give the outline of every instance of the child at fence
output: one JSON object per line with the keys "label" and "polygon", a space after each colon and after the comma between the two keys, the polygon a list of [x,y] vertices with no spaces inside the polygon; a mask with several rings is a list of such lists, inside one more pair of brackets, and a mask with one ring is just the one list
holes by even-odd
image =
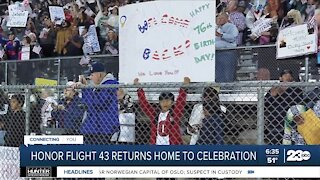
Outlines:
{"label": "child at fence", "polygon": [[213,87],[205,87],[203,91],[202,98],[202,102],[194,105],[189,121],[188,126],[187,132],[192,136],[190,141],[190,145],[201,144],[223,144],[223,131],[224,123],[223,121],[224,113],[226,113],[226,108],[220,104],[218,96],[218,91]]}
{"label": "child at fence", "polygon": [[205,87],[203,92],[202,99],[202,103],[196,104],[193,109],[190,117],[188,127],[188,131],[192,136],[190,143],[190,145],[199,144],[197,145],[218,144],[224,144],[223,138],[223,134],[224,122],[223,123],[224,115],[226,111],[226,107],[220,105],[219,97],[218,92],[214,87]]}
{"label": "child at fence", "polygon": [[[150,143],[157,145],[177,145],[182,144],[182,139],[180,131],[180,119],[182,118],[184,109],[186,102],[186,91],[183,87],[179,90],[179,94],[176,103],[174,107],[174,95],[169,92],[162,92],[159,97],[160,111],[158,111],[147,101],[144,90],[141,88],[139,88],[138,91],[139,104],[142,109],[149,118],[151,125],[151,132]],[[188,77],[184,77],[184,83],[185,85],[190,83],[190,79]],[[139,79],[135,79],[133,84],[138,85],[139,83]]]}

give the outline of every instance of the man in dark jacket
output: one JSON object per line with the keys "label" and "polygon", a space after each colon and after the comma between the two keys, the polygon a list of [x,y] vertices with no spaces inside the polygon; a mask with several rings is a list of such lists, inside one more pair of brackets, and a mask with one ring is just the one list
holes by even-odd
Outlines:
{"label": "man in dark jacket", "polygon": [[[79,134],[79,129],[83,119],[85,110],[85,106],[82,102],[82,99],[79,97],[77,92],[73,88],[69,87],[67,87],[64,91],[64,99],[60,101],[58,106],[54,106],[53,108],[54,108],[51,114],[52,114],[53,119],[54,119],[59,122],[59,123],[58,127],[66,129],[66,133],[69,134]],[[75,83],[73,82],[69,82],[68,81],[67,86],[71,86]]]}
{"label": "man in dark jacket", "polygon": [[[298,87],[290,87],[280,86],[278,87],[274,87],[269,90],[265,97],[265,115],[266,119],[265,126],[265,143],[271,145],[281,145],[282,143],[284,131],[284,125],[287,111],[291,106],[296,105],[304,105],[303,98],[303,90]],[[280,82],[290,83],[294,81],[293,74],[291,70],[283,70],[280,75]]]}
{"label": "man in dark jacket", "polygon": [[19,94],[17,95],[13,95],[10,100],[10,109],[5,118],[3,122],[2,122],[4,126],[3,128],[6,132],[4,139],[5,139],[5,146],[15,147],[19,147],[22,143],[23,144],[25,132],[25,113],[22,109],[24,102],[24,96]]}
{"label": "man in dark jacket", "polygon": [[[88,109],[88,114],[79,131],[84,135],[84,142],[88,144],[109,144],[111,137],[115,132],[119,131],[120,124],[119,123],[118,111],[117,88],[87,88],[82,90],[82,95],[83,101],[86,105]],[[90,77],[92,85],[103,85],[118,84],[113,75],[111,74],[106,74],[104,65],[98,62],[93,64],[92,65],[90,71],[91,74]],[[81,82],[77,83],[77,87],[85,85],[88,85],[87,81],[83,78],[81,78]]]}

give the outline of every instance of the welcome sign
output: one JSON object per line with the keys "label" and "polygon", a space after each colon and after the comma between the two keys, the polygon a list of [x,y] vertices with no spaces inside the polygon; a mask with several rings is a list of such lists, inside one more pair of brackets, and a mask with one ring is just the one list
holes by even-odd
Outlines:
{"label": "welcome sign", "polygon": [[28,17],[29,12],[27,11],[25,11],[25,7],[20,4],[13,4],[8,7],[9,14],[9,18],[7,24],[8,27],[26,27],[26,25]]}
{"label": "welcome sign", "polygon": [[304,25],[299,25],[291,27],[289,27],[279,31],[279,33],[277,43],[277,59],[282,59],[290,57],[295,57],[310,54],[316,53],[317,51],[317,30],[316,28],[308,29],[307,24],[302,24]]}
{"label": "welcome sign", "polygon": [[61,23],[65,20],[65,16],[64,12],[63,7],[55,6],[49,6],[49,10],[51,21],[56,23],[57,24],[63,24]]}
{"label": "welcome sign", "polygon": [[119,72],[120,81],[126,83],[132,83],[134,78],[139,78],[141,82],[179,82],[183,81],[183,77],[189,76],[193,82],[199,82],[214,81],[215,75],[215,1],[154,1],[150,2],[129,5],[120,8],[120,66],[120,74]]}

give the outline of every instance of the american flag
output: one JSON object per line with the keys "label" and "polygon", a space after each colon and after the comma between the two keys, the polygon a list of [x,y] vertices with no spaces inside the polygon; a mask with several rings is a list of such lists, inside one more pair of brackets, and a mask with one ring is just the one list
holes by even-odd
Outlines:
{"label": "american flag", "polygon": [[310,29],[314,28],[317,24],[315,17],[314,15],[307,23],[307,24],[308,29]]}

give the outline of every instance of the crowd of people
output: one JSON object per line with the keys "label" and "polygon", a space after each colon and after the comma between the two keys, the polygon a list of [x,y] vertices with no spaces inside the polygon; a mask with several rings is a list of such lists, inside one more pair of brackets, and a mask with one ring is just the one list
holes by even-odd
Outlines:
{"label": "crowd of people", "polygon": [[[50,1],[34,0],[29,0],[28,8],[29,15],[26,27],[22,28],[10,27],[7,26],[8,18],[9,14],[7,9],[3,10],[1,18],[0,39],[0,50],[3,51],[1,58],[3,60],[17,60],[23,58],[22,53],[23,47],[31,47],[29,58],[35,58],[61,56],[79,56],[83,55],[84,40],[91,25],[95,25],[95,27],[101,49],[98,53],[110,54],[117,55],[119,52],[118,43],[119,31],[119,7],[133,2],[126,0],[80,0],[76,1],[64,0],[54,0]],[[235,0],[223,1],[216,1],[217,13],[216,48],[222,48],[240,46],[251,44],[258,44],[262,45],[276,42],[278,30],[291,25],[306,23],[310,21],[315,17],[319,21],[319,2],[315,0],[303,1],[292,1],[268,0],[263,1]],[[58,6],[63,7],[66,19],[63,23],[52,22],[49,11],[49,6]],[[257,34],[251,31],[254,27],[256,21],[263,18],[271,18],[272,20],[270,27],[267,31]],[[34,47],[41,47],[41,51],[34,50]],[[11,1],[7,4],[13,4],[18,2]],[[85,31],[78,31],[83,27]]]}
{"label": "crowd of people", "polygon": [[[7,26],[8,16],[8,9],[4,9],[1,17],[0,40],[0,55],[2,60],[13,60],[25,58],[24,52],[27,47],[30,51],[29,58],[68,56],[81,56],[87,54],[85,40],[91,25],[94,25],[97,33],[100,49],[99,53],[116,55],[119,54],[119,15],[119,7],[123,6],[129,3],[134,3],[137,1],[119,0],[80,0],[76,1],[64,0],[41,1],[39,0],[30,0],[27,9],[29,12],[29,17],[25,28],[16,28]],[[304,1],[303,2],[294,0],[289,2],[277,0],[254,1],[244,0],[233,0],[223,1],[216,1],[217,13],[216,24],[215,43],[216,49],[223,48],[233,48],[237,46],[245,46],[249,44],[258,44],[262,45],[271,43],[275,43],[279,30],[286,27],[309,22],[320,21],[320,16],[319,2],[314,0]],[[8,78],[13,80],[11,84],[33,84],[35,77],[45,77],[55,78],[56,70],[53,62],[46,64],[37,63],[37,64],[26,63],[16,66],[12,65],[8,67]],[[236,52],[222,52],[218,51],[216,54],[216,82],[231,82],[236,80],[236,72],[238,56]],[[76,80],[81,72],[81,67],[78,61],[72,59],[61,63],[60,79],[66,78],[71,81]],[[63,7],[66,19],[63,23],[59,24],[52,22],[49,11],[49,6],[58,6]],[[256,22],[262,19],[272,19],[270,27],[267,31],[258,33],[252,32]],[[31,74],[24,69],[37,68],[39,69]],[[4,68],[0,68],[0,74],[6,73]],[[48,73],[44,73],[43,70],[49,68]],[[4,75],[0,80],[4,82]],[[7,4],[18,3],[13,1]]]}
{"label": "crowd of people", "polygon": [[[30,49],[29,59],[37,58],[63,56],[80,56],[86,54],[91,54],[94,52],[87,52],[84,48],[85,44],[84,40],[91,25],[95,26],[100,47],[101,50],[93,53],[99,53],[116,55],[119,53],[118,48],[119,24],[119,7],[133,2],[126,0],[80,0],[76,1],[66,0],[53,0],[49,1],[37,0],[29,0],[26,9],[29,13],[26,27],[7,27],[9,14],[7,9],[3,9],[1,18],[0,39],[1,60],[25,60],[26,57],[22,55],[25,50],[24,46]],[[51,20],[49,10],[49,6],[58,6],[63,7],[66,20],[61,23]],[[19,1],[10,1],[7,5],[11,4],[22,3]],[[80,34],[79,28],[82,30]]]}
{"label": "crowd of people", "polygon": [[[217,1],[217,18],[216,45],[217,48],[230,48],[252,44],[264,45],[277,42],[276,41],[279,30],[289,26],[302,24],[305,23],[310,23],[314,25],[316,21],[320,23],[320,2],[316,0],[301,1],[297,0],[286,1],[274,0],[257,1],[241,0],[235,0],[223,1]],[[256,21],[266,18],[265,19],[271,18],[270,28],[266,31],[257,33],[251,31],[257,26]]]}

